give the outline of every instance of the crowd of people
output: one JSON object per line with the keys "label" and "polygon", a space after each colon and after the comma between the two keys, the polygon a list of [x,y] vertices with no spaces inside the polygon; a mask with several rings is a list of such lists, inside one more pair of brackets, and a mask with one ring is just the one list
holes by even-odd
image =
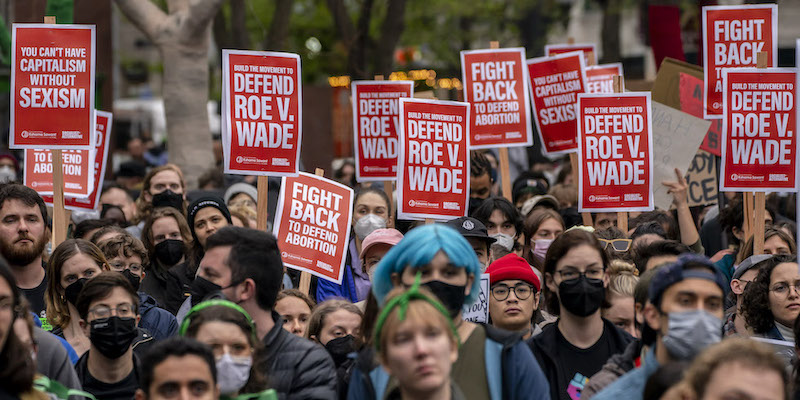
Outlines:
{"label": "crowd of people", "polygon": [[[314,277],[308,290],[301,290],[299,272],[284,268],[277,238],[256,228],[258,192],[248,179],[212,190],[190,192],[177,165],[152,165],[141,180],[105,183],[97,215],[73,213],[68,239],[51,248],[51,223],[45,203],[33,189],[11,182],[0,185],[0,399],[434,399],[800,399],[800,375],[794,370],[800,345],[800,286],[793,196],[768,196],[764,252],[756,255],[753,235],[746,237],[742,194],[721,195],[719,206],[689,207],[686,179],[677,170],[675,181],[664,183],[673,199],[672,209],[630,214],[627,232],[619,229],[617,213],[594,213],[589,226],[576,208],[578,192],[568,162],[544,172],[536,168],[517,174],[509,200],[500,195],[496,159],[491,152],[472,152],[468,216],[431,224],[397,219],[394,195],[374,186],[356,184],[344,166],[335,176],[355,189],[352,226],[341,285]],[[480,301],[488,310],[488,322],[465,320],[465,309]]]}

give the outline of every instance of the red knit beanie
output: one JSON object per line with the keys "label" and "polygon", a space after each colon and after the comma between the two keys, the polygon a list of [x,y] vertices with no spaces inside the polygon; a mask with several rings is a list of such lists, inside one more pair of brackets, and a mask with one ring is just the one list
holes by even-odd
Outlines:
{"label": "red knit beanie", "polygon": [[537,292],[541,289],[541,284],[537,276],[533,271],[531,267],[526,260],[513,253],[511,253],[496,260],[489,266],[485,272],[490,274],[490,285],[494,285],[497,282],[507,280],[522,280],[534,286]]}

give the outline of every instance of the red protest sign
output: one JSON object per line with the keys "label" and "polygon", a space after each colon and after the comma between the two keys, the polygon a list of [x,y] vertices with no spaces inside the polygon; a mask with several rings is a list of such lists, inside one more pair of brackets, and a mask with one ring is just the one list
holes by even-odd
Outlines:
{"label": "red protest sign", "polygon": [[[64,181],[64,194],[75,197],[84,198],[88,196],[94,185],[92,172],[93,160],[90,150],[62,150],[62,165]],[[25,156],[24,185],[34,189],[41,194],[53,194],[53,163],[51,150],[45,149],[26,149]]]}
{"label": "red protest sign", "polygon": [[302,134],[302,123],[300,58],[297,54],[259,51],[223,50],[223,130],[222,135],[224,146],[225,173],[260,175],[293,176],[297,174]]}
{"label": "red protest sign", "polygon": [[[64,203],[66,209],[75,210],[94,210],[98,204],[101,193],[103,179],[105,175],[112,122],[112,113],[95,110],[96,121],[95,138],[95,149],[91,151],[91,156],[94,161],[92,168],[93,179],[95,183],[89,195],[84,198],[78,198],[65,195]],[[43,195],[44,202],[49,205],[53,205],[53,199],[51,195]]]}
{"label": "red protest sign", "polygon": [[283,263],[289,267],[310,273],[318,277],[341,284],[348,248],[352,213],[353,190],[348,187],[322,177],[300,172],[297,177],[283,177],[276,214],[273,232],[278,241]]}
{"label": "red protest sign", "polygon": [[745,68],[723,69],[724,95],[723,100],[724,120],[720,191],[788,192],[796,190],[796,140],[794,134],[797,124],[796,87],[796,70],[787,68],[761,69]]}
{"label": "red protest sign", "polygon": [[413,97],[413,81],[355,81],[351,83],[352,93],[354,140],[356,159],[356,177],[358,182],[385,180],[395,180],[397,173],[397,162],[399,111],[399,97]]}
{"label": "red protest sign", "polygon": [[95,26],[90,25],[13,24],[12,43],[11,98],[10,129],[10,148],[66,149],[91,149],[94,125]]}
{"label": "red protest sign", "polygon": [[579,132],[579,212],[637,211],[649,211],[654,209],[652,190],[653,171],[652,164],[652,146],[651,96],[649,92],[631,92],[610,94],[582,94],[578,96]]}
{"label": "red protest sign", "polygon": [[702,8],[702,23],[704,66],[704,81],[706,89],[704,93],[704,119],[721,118],[723,114],[722,103],[723,90],[722,75],[722,68],[755,67],[757,63],[757,53],[767,52],[768,67],[777,66],[777,4],[763,4],[758,5],[722,6],[710,6]]}
{"label": "red protest sign", "polygon": [[585,68],[586,82],[586,93],[614,93],[613,86],[613,76],[623,76],[623,68],[621,63],[612,63],[593,66],[589,66]]}
{"label": "red protest sign", "polygon": [[465,51],[461,52],[462,75],[465,101],[472,105],[470,121],[470,149],[528,146],[533,145],[530,121],[530,102],[528,90],[528,77],[525,65],[525,52],[523,48],[500,49]]}
{"label": "red protest sign", "polygon": [[400,100],[400,148],[398,162],[398,217],[402,219],[449,219],[467,215],[468,207],[470,162],[469,155],[469,126],[470,108],[469,103],[404,98]]}
{"label": "red protest sign", "polygon": [[[703,118],[703,81],[691,75],[684,73],[680,73],[679,83],[680,105],[682,111],[699,118]],[[717,156],[721,156],[721,144],[722,121],[721,119],[712,120],[712,122],[705,137],[699,149],[707,151]]]}
{"label": "red protest sign", "polygon": [[592,54],[592,64],[596,63],[598,53],[597,52],[596,45],[592,43],[584,43],[580,44],[551,44],[545,45],[545,56],[553,56],[558,54],[562,54],[575,51],[581,51],[584,55],[585,58],[588,57],[588,53],[591,52]]}
{"label": "red protest sign", "polygon": [[557,154],[573,152],[577,149],[576,133],[577,129],[577,116],[576,107],[578,94],[585,92],[586,82],[584,58],[583,53],[577,52],[572,52],[549,57],[536,58],[527,60],[530,79],[531,95],[537,130],[542,144],[542,148],[546,154]]}

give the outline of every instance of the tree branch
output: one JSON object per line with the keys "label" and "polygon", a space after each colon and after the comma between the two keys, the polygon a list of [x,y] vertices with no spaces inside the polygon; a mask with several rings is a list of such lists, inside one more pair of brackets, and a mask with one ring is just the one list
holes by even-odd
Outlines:
{"label": "tree branch", "polygon": [[334,21],[334,24],[339,32],[342,40],[346,47],[353,45],[354,35],[354,29],[353,24],[349,17],[348,13],[343,0],[327,0],[328,6]]}
{"label": "tree branch", "polygon": [[275,6],[275,10],[264,45],[265,50],[275,50],[282,51],[286,50],[286,44],[289,31],[289,25],[293,0],[277,0]]}
{"label": "tree branch", "polygon": [[121,11],[141,30],[145,33],[151,41],[155,42],[159,30],[161,26],[167,19],[167,15],[149,0],[115,0]]}
{"label": "tree branch", "polygon": [[375,61],[375,72],[388,76],[391,70],[394,51],[405,28],[405,20],[406,0],[390,0],[384,20],[383,27],[376,51]]}
{"label": "tree branch", "polygon": [[187,19],[185,22],[184,28],[189,35],[197,35],[202,34],[209,25],[225,0],[190,0],[189,5]]}

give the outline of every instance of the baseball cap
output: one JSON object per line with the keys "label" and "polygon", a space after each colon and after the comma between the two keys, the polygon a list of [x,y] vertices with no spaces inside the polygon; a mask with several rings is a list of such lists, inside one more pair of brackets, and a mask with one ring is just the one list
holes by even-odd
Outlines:
{"label": "baseball cap", "polygon": [[739,279],[746,272],[758,264],[773,257],[773,255],[769,254],[760,254],[751,256],[744,260],[737,266],[733,274],[732,279]]}
{"label": "baseball cap", "polygon": [[381,244],[386,244],[393,246],[400,242],[403,238],[403,234],[396,229],[388,228],[377,229],[372,232],[363,240],[361,252],[360,254],[362,259],[374,245]]}
{"label": "baseball cap", "polygon": [[531,198],[525,201],[522,206],[520,211],[523,216],[527,215],[538,205],[543,205],[543,206],[557,210],[559,209],[559,202],[554,196],[550,195],[539,195]]}
{"label": "baseball cap", "polygon": [[522,280],[534,286],[537,292],[541,289],[541,284],[539,279],[527,261],[514,253],[511,253],[496,260],[488,267],[486,271],[490,276],[490,286],[498,282],[506,280]]}
{"label": "baseball cap", "polygon": [[[722,274],[707,257],[691,254],[684,254],[679,256],[677,261],[672,264],[663,267],[658,270],[650,283],[649,292],[649,298],[651,303],[658,305],[664,292],[674,284],[689,278],[696,278],[709,280],[717,284],[725,295],[727,293],[728,285],[726,279]],[[697,268],[699,266],[704,268]]]}
{"label": "baseball cap", "polygon": [[490,245],[497,240],[489,236],[486,226],[483,223],[476,219],[471,217],[459,217],[445,222],[445,225],[449,226],[457,230],[464,238],[476,238],[484,241]]}
{"label": "baseball cap", "polygon": [[547,188],[543,182],[536,177],[526,173],[526,176],[521,176],[513,182],[512,191],[512,199],[516,202],[519,197],[526,194],[542,195],[547,193]]}

